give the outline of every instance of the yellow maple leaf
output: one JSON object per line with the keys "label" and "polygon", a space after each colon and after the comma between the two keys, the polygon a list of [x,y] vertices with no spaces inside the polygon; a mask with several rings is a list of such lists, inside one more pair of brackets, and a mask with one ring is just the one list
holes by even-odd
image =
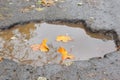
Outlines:
{"label": "yellow maple leaf", "polygon": [[73,39],[69,36],[65,35],[60,35],[56,37],[56,41],[68,42],[69,41]]}
{"label": "yellow maple leaf", "polygon": [[49,50],[49,48],[46,43],[47,43],[47,39],[44,39],[40,45],[40,48],[39,49],[43,52],[48,52]]}
{"label": "yellow maple leaf", "polygon": [[40,43],[42,44],[35,44],[30,47],[34,50],[34,51],[39,50],[43,52],[48,52],[49,50],[49,49],[46,43],[47,43],[47,39],[45,39]]}
{"label": "yellow maple leaf", "polygon": [[59,47],[58,52],[61,53],[62,57],[61,55],[62,58],[62,61],[68,59],[74,59],[74,56],[73,55],[68,53],[66,49],[65,51],[65,48],[61,47]]}

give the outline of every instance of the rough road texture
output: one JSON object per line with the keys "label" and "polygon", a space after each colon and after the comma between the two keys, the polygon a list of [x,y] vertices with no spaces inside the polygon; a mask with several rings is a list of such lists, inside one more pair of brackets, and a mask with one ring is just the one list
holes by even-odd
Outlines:
{"label": "rough road texture", "polygon": [[[25,11],[21,11],[26,8],[36,4],[37,0],[32,0],[28,1],[24,0],[0,0],[0,29],[8,28],[10,25],[14,25],[14,24],[26,22],[36,20],[41,20],[45,21],[52,20],[59,20],[57,19],[65,20],[63,19],[71,20],[76,19],[85,20],[87,24],[87,26],[93,29],[94,30],[113,30],[118,34],[119,40],[120,38],[120,26],[119,28],[120,22],[120,0],[71,0],[66,0],[63,2],[58,2],[52,6],[50,7],[44,7],[44,10],[40,11],[36,11],[34,8],[30,8],[30,10],[23,12]],[[9,60],[5,60],[1,62],[0,63],[0,80],[36,80],[39,76],[48,78],[48,80],[120,80],[120,52],[114,52],[112,53],[106,54],[104,58],[100,59],[95,58],[88,61],[80,61],[74,62],[71,66],[67,67],[67,66],[54,65],[50,65],[42,67],[33,67],[26,65],[21,65]],[[78,3],[82,3],[80,2],[84,3],[80,6],[78,6]],[[39,7],[39,4],[35,6]]]}
{"label": "rough road texture", "polygon": [[105,57],[101,59],[97,58],[94,58],[88,61],[80,61],[74,62],[71,66],[55,65],[49,65],[41,67],[33,67],[26,65],[21,65],[14,62],[8,60],[4,60],[4,61],[0,63],[0,80],[37,80],[38,77],[45,77],[49,80],[119,80],[120,78],[120,52],[113,52],[115,53],[110,53],[104,56]]}

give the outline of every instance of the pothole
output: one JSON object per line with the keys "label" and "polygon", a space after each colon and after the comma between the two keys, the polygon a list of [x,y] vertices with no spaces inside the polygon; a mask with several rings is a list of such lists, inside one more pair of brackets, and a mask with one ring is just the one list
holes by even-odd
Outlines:
{"label": "pothole", "polygon": [[[75,58],[75,59],[71,61],[83,60],[87,60],[94,57],[103,57],[106,53],[110,53],[111,52],[116,51],[116,44],[115,44],[113,39],[111,36],[107,36],[99,33],[92,33],[88,31],[85,30],[83,24],[64,23],[55,24],[45,23],[27,23],[29,24],[22,25],[18,25],[10,29],[3,31],[0,32],[0,56],[10,59],[23,64],[28,64],[36,66],[40,66],[48,64],[60,63],[61,57],[60,53],[57,52],[57,49],[61,46],[62,46],[69,52],[76,57]],[[33,51],[30,46],[34,44],[40,44],[44,38],[48,40],[47,44],[50,48],[50,52],[46,53],[39,51]],[[59,35],[67,35],[74,39],[66,43],[56,41],[56,37]],[[70,61],[72,60],[68,60],[66,61]]]}

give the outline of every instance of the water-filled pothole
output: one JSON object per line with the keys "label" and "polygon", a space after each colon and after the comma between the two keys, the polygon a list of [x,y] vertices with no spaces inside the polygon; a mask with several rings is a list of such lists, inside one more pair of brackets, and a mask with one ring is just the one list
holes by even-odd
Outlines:
{"label": "water-filled pothole", "polygon": [[[103,34],[86,32],[83,28],[84,26],[81,24],[70,24],[66,23],[62,24],[54,24],[42,23],[38,24],[32,23],[28,23],[30,24],[22,25],[18,25],[15,27],[8,30],[2,31],[0,33],[0,56],[4,57],[5,58],[11,59],[13,60],[21,63],[35,65],[40,66],[51,63],[59,63],[61,59],[61,55],[57,52],[58,47],[61,46],[62,46],[68,50],[66,51],[68,51],[75,56],[75,61],[78,60],[88,60],[89,58],[96,57],[103,57],[105,54],[116,50],[116,46],[114,42],[111,37],[103,35]],[[40,42],[44,39],[47,38],[48,40],[47,44],[49,45],[50,49],[50,50],[48,53],[44,53],[40,51],[33,51],[30,46],[33,44],[37,44],[42,43]],[[73,40],[69,42],[66,43],[58,42],[55,40],[58,35],[69,35]]]}

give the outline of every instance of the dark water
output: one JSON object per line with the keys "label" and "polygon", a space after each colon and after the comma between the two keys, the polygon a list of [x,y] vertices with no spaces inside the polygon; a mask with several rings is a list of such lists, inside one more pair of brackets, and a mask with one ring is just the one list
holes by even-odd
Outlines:
{"label": "dark water", "polygon": [[[116,50],[115,44],[113,40],[109,37],[105,36],[101,34],[95,34],[88,32],[87,32],[83,29],[83,25],[73,24],[53,24],[43,23],[39,24],[29,23],[30,24],[22,25],[24,26],[19,25],[9,30],[3,31],[0,32],[0,56],[4,57],[5,58],[11,59],[18,62],[25,64],[38,65],[40,66],[45,64],[54,63],[59,63],[61,58],[61,55],[55,50],[57,50],[59,46],[63,46],[66,50],[75,56],[75,61],[78,60],[88,60],[89,58],[96,57],[101,57],[105,54]],[[47,53],[44,53],[40,51],[33,51],[30,46],[34,44],[39,44],[45,38],[49,39],[48,40],[47,44],[49,45],[50,49],[51,50]],[[59,35],[69,35],[73,40],[69,42],[65,43],[60,42],[56,42],[56,37]]]}

